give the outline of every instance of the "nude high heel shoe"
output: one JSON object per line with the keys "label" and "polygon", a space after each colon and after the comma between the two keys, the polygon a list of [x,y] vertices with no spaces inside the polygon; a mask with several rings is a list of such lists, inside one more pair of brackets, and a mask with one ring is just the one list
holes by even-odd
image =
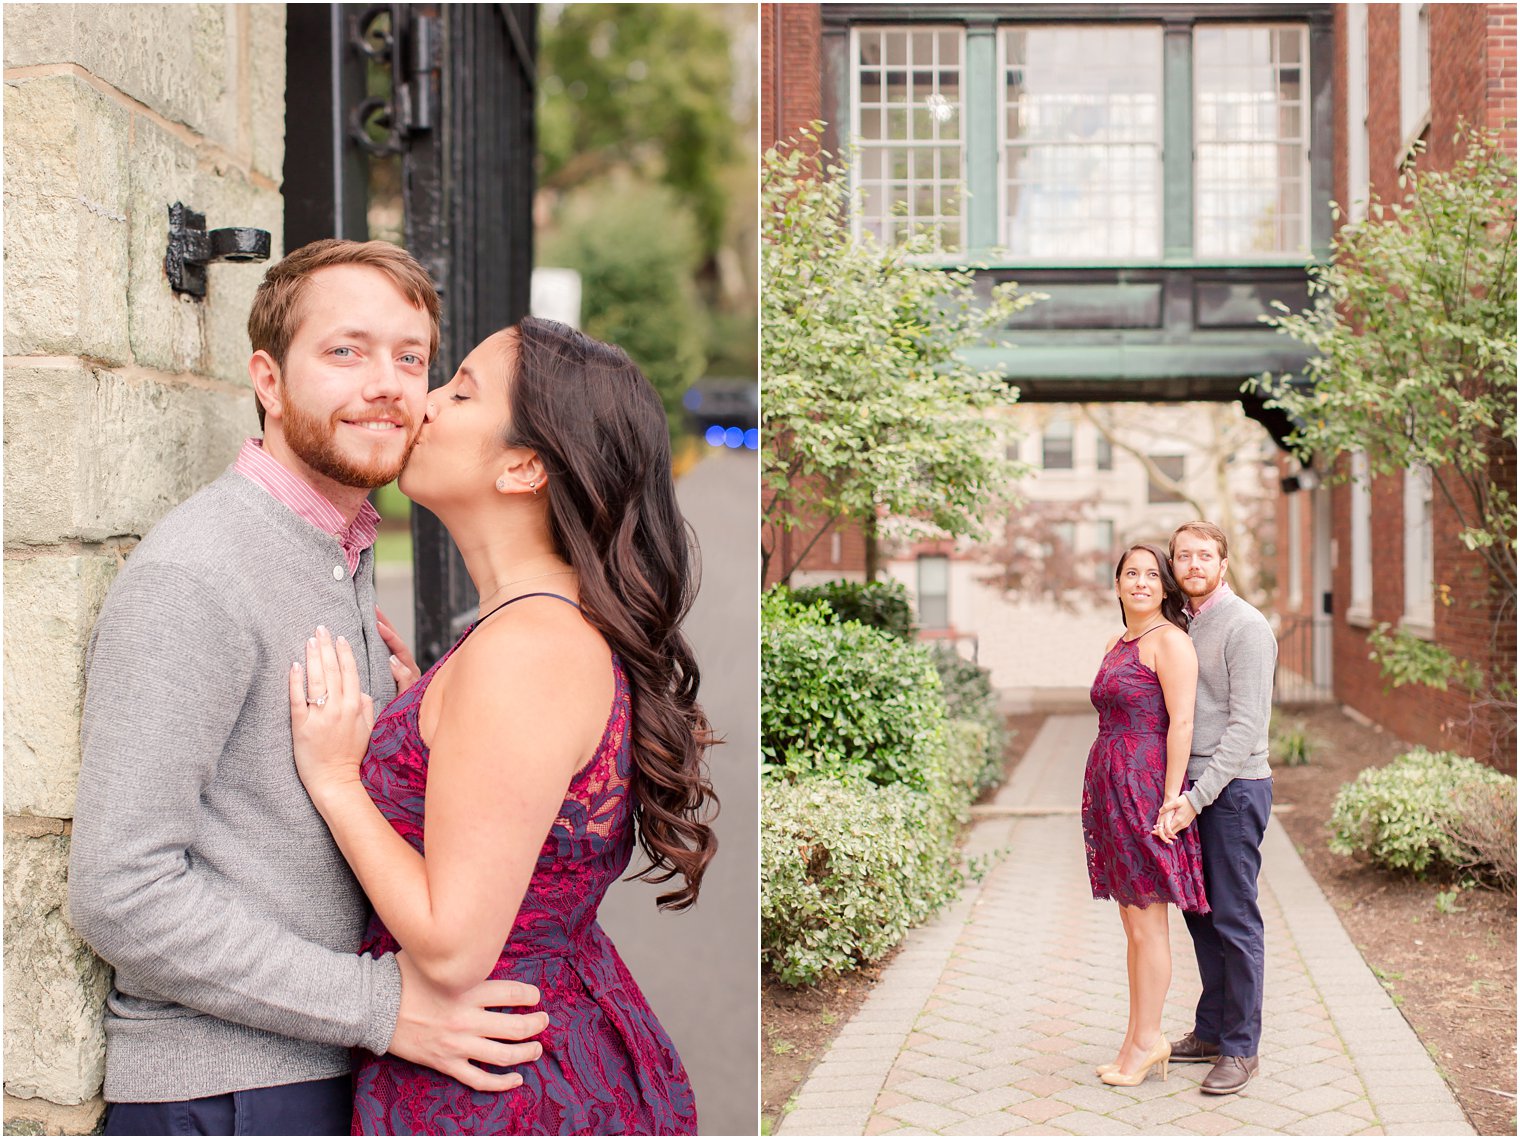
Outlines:
{"label": "nude high heel shoe", "polygon": [[1160,1062],[1163,1082],[1168,1078],[1168,1067],[1171,1051],[1169,1043],[1163,1036],[1146,1055],[1140,1068],[1132,1075],[1125,1075],[1122,1070],[1112,1069],[1099,1075],[1102,1081],[1108,1085],[1130,1087],[1137,1086],[1146,1079],[1150,1071],[1156,1064]]}

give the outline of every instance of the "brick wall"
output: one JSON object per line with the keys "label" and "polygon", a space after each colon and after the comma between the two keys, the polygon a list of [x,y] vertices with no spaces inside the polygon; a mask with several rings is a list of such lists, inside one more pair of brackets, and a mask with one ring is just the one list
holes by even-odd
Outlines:
{"label": "brick wall", "polygon": [[[766,149],[796,134],[797,130],[822,117],[822,38],[819,6],[808,4],[762,4],[761,9],[761,143]],[[789,533],[781,533],[768,526],[763,528],[763,545],[772,551],[763,586],[773,585],[785,573],[794,569],[800,576],[793,581],[828,579],[843,576],[861,578],[865,568],[865,538],[857,525],[826,526],[820,518]]]}
{"label": "brick wall", "polygon": [[[1514,9],[1508,6],[1444,4],[1431,6],[1431,124],[1425,135],[1428,148],[1422,163],[1430,167],[1450,167],[1458,152],[1452,143],[1459,120],[1501,127],[1512,152],[1514,147]],[[1368,659],[1367,629],[1348,623],[1346,611],[1350,595],[1350,488],[1341,484],[1332,493],[1332,529],[1340,545],[1333,570],[1335,609],[1333,671],[1337,698],[1410,742],[1481,752],[1489,725],[1462,694],[1414,686],[1389,691],[1377,665]],[[1514,659],[1514,632],[1512,626],[1493,644],[1489,583],[1481,560],[1460,545],[1457,516],[1437,493],[1434,511],[1435,583],[1434,641],[1486,668]],[[1374,190],[1387,201],[1399,197],[1397,162],[1405,140],[1400,136],[1399,18],[1397,5],[1368,6],[1370,175]],[[1374,480],[1372,491],[1372,623],[1398,624],[1403,612],[1403,476],[1396,474]],[[1334,15],[1339,70],[1334,87],[1341,111],[1337,114],[1335,196],[1346,201],[1349,136],[1355,125],[1345,122],[1346,17],[1339,6]],[[1514,471],[1498,470],[1495,478],[1513,485]],[[1514,770],[1513,754],[1496,757],[1501,766]]]}
{"label": "brick wall", "polygon": [[822,117],[822,98],[821,19],[819,6],[811,4],[763,4],[761,8],[762,70],[762,146],[767,148],[793,135],[801,128]]}
{"label": "brick wall", "polygon": [[110,972],[76,940],[65,918],[64,893],[69,828],[77,776],[85,641],[120,559],[165,511],[226,468],[243,436],[258,430],[245,368],[250,349],[244,328],[260,266],[212,266],[204,301],[173,295],[163,269],[169,205],[177,200],[206,213],[209,226],[245,225],[281,234],[286,22],[282,5],[8,5],[4,16],[6,256],[4,338],[4,468],[5,705],[4,826],[6,994],[4,1060],[6,1133],[89,1133],[99,1117],[104,1044],[100,1016]]}

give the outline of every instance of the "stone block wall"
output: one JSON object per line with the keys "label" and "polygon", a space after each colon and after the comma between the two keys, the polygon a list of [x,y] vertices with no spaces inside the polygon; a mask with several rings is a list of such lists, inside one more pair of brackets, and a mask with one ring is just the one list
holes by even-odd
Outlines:
{"label": "stone block wall", "polygon": [[134,544],[167,510],[222,471],[257,425],[247,373],[246,318],[262,265],[212,265],[205,299],[174,295],[163,270],[170,204],[179,201],[206,215],[208,226],[249,225],[270,231],[281,253],[285,86],[285,16],[283,5],[11,5],[4,9],[5,206],[4,377],[4,942],[7,976],[4,1040],[5,1131],[35,1134],[87,1134],[99,1122],[104,1041],[100,1021],[110,970],[76,939],[66,920],[66,864],[78,766],[85,644],[109,583]]}

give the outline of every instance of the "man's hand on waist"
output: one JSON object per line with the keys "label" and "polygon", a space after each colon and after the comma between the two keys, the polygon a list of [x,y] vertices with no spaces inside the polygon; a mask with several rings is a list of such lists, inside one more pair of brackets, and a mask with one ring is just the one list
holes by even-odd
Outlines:
{"label": "man's hand on waist", "polygon": [[433,1068],[480,1092],[504,1092],[520,1086],[523,1077],[514,1072],[496,1075],[469,1062],[473,1060],[499,1067],[509,1067],[537,1060],[544,1050],[534,1038],[548,1026],[549,1018],[543,1011],[521,1014],[492,1011],[504,1007],[528,1008],[539,1003],[541,993],[532,985],[506,980],[486,980],[457,997],[432,986],[402,951],[396,955],[402,982],[400,1011],[388,1052],[404,1059]]}

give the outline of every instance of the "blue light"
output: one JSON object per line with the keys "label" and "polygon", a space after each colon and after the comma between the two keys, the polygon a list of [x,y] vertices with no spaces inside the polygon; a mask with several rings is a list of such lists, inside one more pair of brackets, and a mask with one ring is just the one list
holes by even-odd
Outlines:
{"label": "blue light", "polygon": [[758,428],[751,428],[744,433],[744,447],[751,450],[757,450],[759,443],[759,433]]}
{"label": "blue light", "polygon": [[688,410],[694,412],[699,409],[702,403],[702,392],[698,389],[692,388],[687,391],[683,397],[683,406]]}
{"label": "blue light", "polygon": [[743,446],[744,438],[744,431],[737,427],[728,427],[724,433],[724,444],[729,448],[739,448]]}
{"label": "blue light", "polygon": [[714,425],[707,428],[704,438],[708,444],[715,447],[725,445],[725,430],[720,426]]}

